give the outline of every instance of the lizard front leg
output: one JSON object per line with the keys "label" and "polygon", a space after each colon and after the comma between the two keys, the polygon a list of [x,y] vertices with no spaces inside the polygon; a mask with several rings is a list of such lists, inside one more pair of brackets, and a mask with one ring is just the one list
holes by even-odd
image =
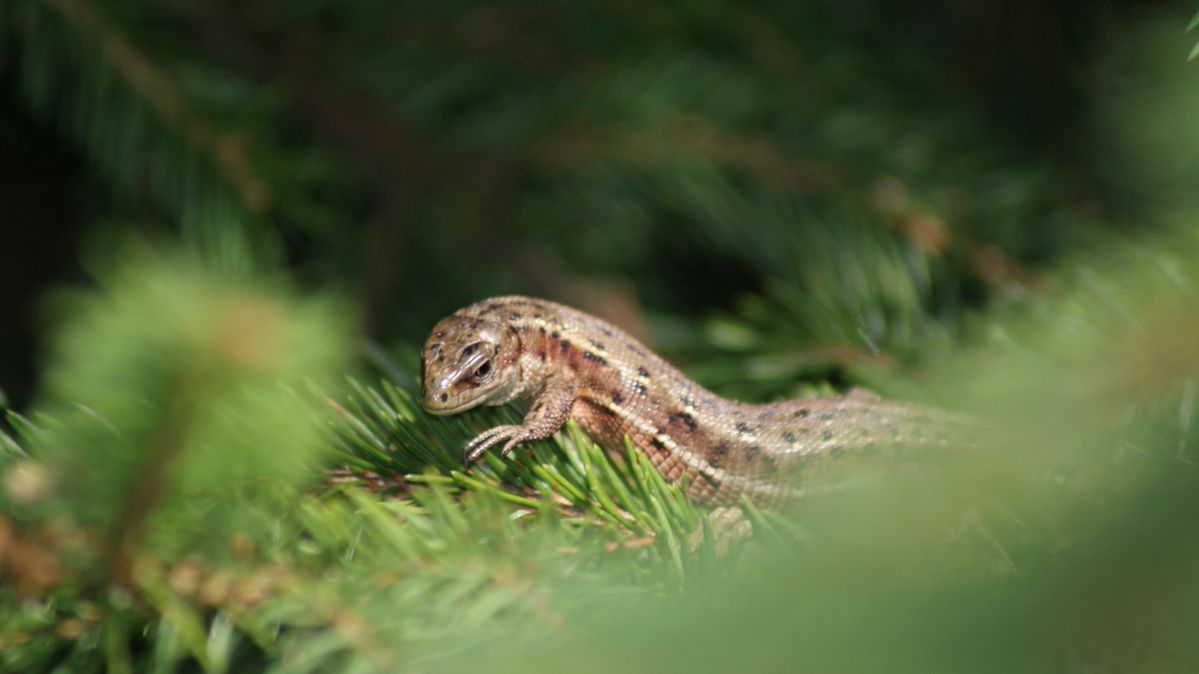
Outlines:
{"label": "lizard front leg", "polygon": [[488,449],[502,441],[506,441],[501,451],[501,457],[505,456],[517,445],[524,442],[547,438],[557,431],[567,420],[576,398],[574,385],[558,379],[551,379],[541,393],[533,399],[529,411],[520,425],[503,425],[492,428],[480,434],[465,445],[464,460],[468,465],[479,459]]}

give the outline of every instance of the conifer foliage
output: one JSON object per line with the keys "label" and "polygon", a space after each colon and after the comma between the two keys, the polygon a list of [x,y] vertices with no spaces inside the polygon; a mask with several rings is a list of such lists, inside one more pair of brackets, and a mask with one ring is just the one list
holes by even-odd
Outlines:
{"label": "conifer foliage", "polygon": [[[1184,9],[1172,17],[1113,0],[1102,4],[1118,30],[1063,3],[1019,3],[1015,16],[957,5],[819,2],[383,3],[165,0],[8,0],[0,5],[0,85],[38,130],[59,135],[86,165],[74,190],[88,194],[71,276],[43,289],[38,380],[23,385],[34,398],[0,423],[0,670],[16,672],[775,671],[1192,671],[1198,662],[1199,570],[1196,378],[1199,374],[1199,238],[1193,120],[1199,95]],[[519,404],[433,418],[418,406],[416,349],[435,319],[479,297],[514,292],[548,295],[615,318],[720,394],[758,401],[831,392],[858,384],[955,410],[977,430],[966,445],[846,464],[830,485],[793,504],[712,512],[689,501],[632,446],[605,452],[571,423],[553,438],[463,467],[462,443],[488,427],[520,419]],[[1012,39],[995,50],[992,16]],[[1055,39],[1057,56],[1029,34]]]}

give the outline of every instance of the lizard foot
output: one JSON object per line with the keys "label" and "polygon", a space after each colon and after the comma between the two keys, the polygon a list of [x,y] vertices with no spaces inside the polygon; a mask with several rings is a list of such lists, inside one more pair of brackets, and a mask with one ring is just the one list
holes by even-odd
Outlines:
{"label": "lizard foot", "polygon": [[520,425],[501,425],[485,431],[466,443],[464,450],[464,464],[469,465],[477,461],[491,447],[506,440],[501,452],[501,457],[507,456],[515,446],[531,438],[524,427]]}

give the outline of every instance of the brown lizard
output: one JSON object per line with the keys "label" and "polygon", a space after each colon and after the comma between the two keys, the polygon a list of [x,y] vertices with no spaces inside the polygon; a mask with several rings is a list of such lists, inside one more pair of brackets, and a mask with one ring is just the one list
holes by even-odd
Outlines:
{"label": "brown lizard", "polygon": [[500,405],[522,397],[533,400],[522,424],[497,426],[477,436],[465,445],[465,460],[469,465],[498,443],[504,456],[520,443],[549,437],[572,418],[605,449],[621,451],[626,435],[637,448],[646,453],[663,476],[676,482],[687,476],[687,495],[710,505],[732,504],[742,494],[768,502],[803,493],[805,478],[819,464],[850,453],[867,453],[884,445],[941,443],[929,433],[937,413],[916,405],[888,401],[862,388],[844,395],[752,404],[725,399],[698,385],[625,332],[597,318],[560,304],[519,295],[484,300],[459,310],[436,324],[422,349],[422,399],[425,410],[438,415],[454,414],[481,405]]}

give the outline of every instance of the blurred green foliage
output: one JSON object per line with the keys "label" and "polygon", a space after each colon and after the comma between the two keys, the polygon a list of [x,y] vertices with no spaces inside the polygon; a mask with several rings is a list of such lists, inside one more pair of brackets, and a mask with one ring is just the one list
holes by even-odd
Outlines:
{"label": "blurred green foliage", "polygon": [[[1199,332],[1195,181],[1199,84],[1186,22],[1193,7],[1146,2],[844,2],[350,3],[325,0],[8,0],[0,5],[0,157],[5,216],[0,281],[11,291],[0,333],[0,385],[15,402],[0,429],[0,667],[8,671],[780,671],[1192,671],[1198,667],[1199,549],[1191,532],[1199,507],[1195,427]],[[742,503],[753,537],[730,536],[633,450],[613,458],[572,426],[515,457],[464,470],[457,455],[467,437],[520,415],[510,407],[434,419],[414,405],[417,347],[436,318],[480,297],[510,292],[548,296],[603,315],[633,331],[719,393],[754,401],[822,393],[859,383],[959,410],[979,420],[977,445],[846,467],[848,485],[770,512]]]}

